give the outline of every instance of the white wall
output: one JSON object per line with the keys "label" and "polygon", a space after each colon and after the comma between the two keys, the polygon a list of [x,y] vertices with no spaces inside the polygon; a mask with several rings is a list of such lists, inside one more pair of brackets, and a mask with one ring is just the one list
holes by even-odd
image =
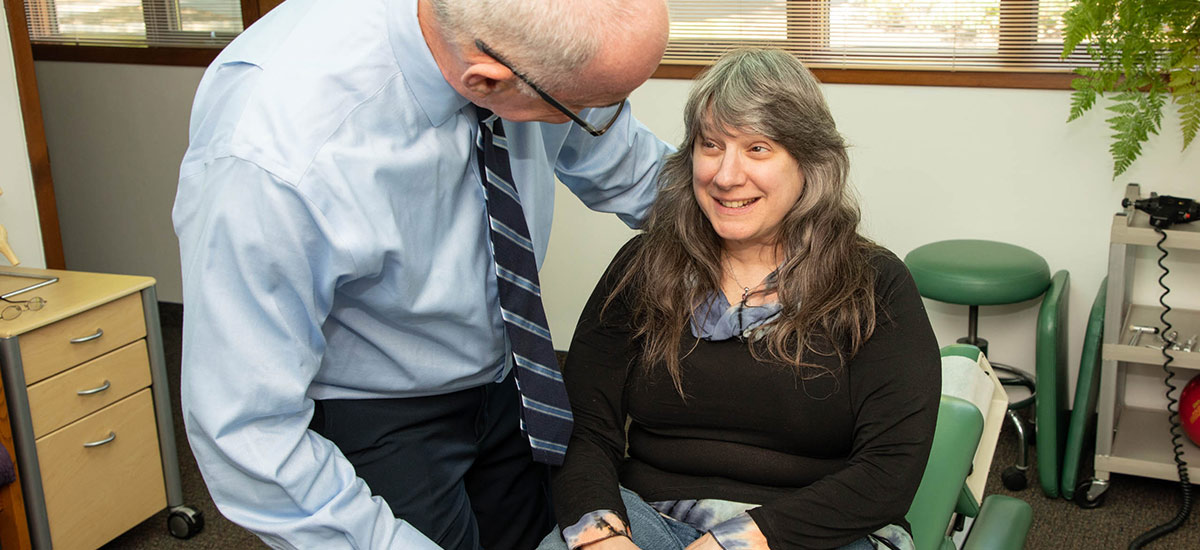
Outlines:
{"label": "white wall", "polygon": [[[0,189],[4,190],[0,198],[0,224],[7,230],[9,243],[22,265],[27,267],[44,268],[45,262],[36,203],[21,110],[17,88],[15,68],[7,19],[4,15],[3,5],[0,5]],[[8,266],[7,261],[0,256],[0,266]]]}
{"label": "white wall", "polygon": [[[1126,175],[1113,182],[1103,111],[1066,125],[1070,93],[1062,91],[848,85],[828,85],[826,93],[840,127],[852,145],[852,180],[861,198],[866,233],[901,256],[923,243],[950,238],[996,239],[1025,246],[1045,256],[1053,270],[1066,269],[1071,273],[1071,367],[1076,369],[1084,321],[1107,264],[1109,226],[1127,182],[1141,182],[1144,190],[1200,198],[1200,146],[1182,154],[1176,116],[1166,118],[1162,133],[1145,146],[1145,154]],[[69,268],[146,274],[158,277],[162,300],[181,301],[178,253],[169,219],[179,163],[186,145],[187,117],[201,69],[55,62],[39,62],[37,67],[56,185],[66,258]],[[600,274],[620,245],[632,234],[614,217],[588,212],[564,189],[557,204],[556,223],[542,277],[548,314],[558,349],[567,349],[577,315]],[[1038,307],[1033,303],[983,309],[979,330],[991,343],[993,360],[1028,367],[1033,361],[1032,332]],[[633,96],[634,113],[665,140],[678,143],[682,130],[680,115],[689,82],[657,79],[641,87]],[[1185,288],[1200,270],[1200,254],[1172,256],[1172,306],[1200,308],[1200,288]],[[965,307],[927,303],[940,342],[949,343],[966,332]],[[1149,303],[1157,294],[1148,253],[1139,274],[1138,299]]]}
{"label": "white wall", "polygon": [[[1182,156],[1177,116],[1166,117],[1162,133],[1147,144],[1144,155],[1124,176],[1113,182],[1103,110],[1066,125],[1070,92],[963,88],[827,85],[825,90],[836,120],[852,147],[852,182],[860,195],[865,233],[902,257],[921,244],[952,238],[994,239],[1024,246],[1044,256],[1053,270],[1067,269],[1071,276],[1069,327],[1072,388],[1088,311],[1107,268],[1109,230],[1127,182],[1140,182],[1144,191],[1200,198],[1200,147],[1193,146]],[[567,349],[579,310],[607,262],[632,233],[612,217],[589,212],[565,192],[556,205],[556,224],[542,278],[556,348]],[[1011,306],[983,308],[980,315],[980,335],[989,340],[992,360],[1032,370],[1037,301]],[[678,144],[682,133],[680,115],[689,84],[683,81],[651,81],[634,93],[634,113],[665,140]],[[1167,301],[1174,307],[1200,308],[1200,253],[1177,253],[1169,258],[1173,291]],[[925,301],[940,344],[945,345],[966,334],[966,307]],[[1135,300],[1150,304],[1158,297],[1156,257],[1144,251],[1137,269]]]}
{"label": "white wall", "polygon": [[154,276],[161,301],[182,302],[178,245],[170,218],[180,162],[187,145],[187,132],[191,103],[203,72],[200,68],[143,66],[93,63],[37,62],[36,69],[56,192],[65,259],[67,269]]}

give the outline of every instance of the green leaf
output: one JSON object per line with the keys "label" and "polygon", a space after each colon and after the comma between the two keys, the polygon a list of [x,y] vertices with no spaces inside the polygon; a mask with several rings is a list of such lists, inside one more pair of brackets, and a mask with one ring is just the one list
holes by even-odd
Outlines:
{"label": "green leaf", "polygon": [[1200,127],[1200,87],[1192,85],[1175,89],[1173,98],[1176,104],[1179,105],[1180,125],[1183,138],[1183,151],[1187,148],[1195,138]]}
{"label": "green leaf", "polygon": [[1081,117],[1084,113],[1093,107],[1103,88],[1102,83],[1095,79],[1087,76],[1094,71],[1090,69],[1080,68],[1079,72],[1085,76],[1071,80],[1071,86],[1076,90],[1072,93],[1070,114],[1067,121],[1069,122]]}
{"label": "green leaf", "polygon": [[1200,109],[1196,109],[1191,112],[1189,116],[1181,118],[1181,128],[1183,136],[1183,144],[1181,150],[1186,150],[1194,139],[1200,129]]}
{"label": "green leaf", "polygon": [[1107,107],[1106,110],[1121,114],[1130,115],[1137,112],[1138,108],[1132,101],[1127,101],[1125,102],[1115,103]]}
{"label": "green leaf", "polygon": [[1096,62],[1095,68],[1081,68],[1074,71],[1081,76],[1071,82],[1072,94],[1068,121],[1078,118],[1095,106],[1100,96],[1111,94],[1112,103],[1104,108],[1111,116],[1105,120],[1111,131],[1110,149],[1114,162],[1114,177],[1122,173],[1138,158],[1147,139],[1160,131],[1168,102],[1178,106],[1185,149],[1200,132],[1200,0],[1074,0],[1063,17],[1063,57],[1081,49]]}
{"label": "green leaf", "polygon": [[[1200,130],[1200,39],[1190,41],[1195,45],[1179,56],[1170,69],[1170,86],[1173,101],[1179,106],[1180,126],[1183,139],[1182,149],[1186,150]],[[1200,32],[1200,17],[1195,27],[1196,32]]]}
{"label": "green leaf", "polygon": [[1087,111],[1091,109],[1094,105],[1098,94],[1093,89],[1080,89],[1072,93],[1071,102],[1071,107],[1068,122],[1072,121],[1079,118]]}
{"label": "green leaf", "polygon": [[1137,101],[1141,95],[1141,93],[1136,91],[1125,91],[1118,94],[1113,97],[1113,100],[1119,102],[1127,102],[1131,103]]}

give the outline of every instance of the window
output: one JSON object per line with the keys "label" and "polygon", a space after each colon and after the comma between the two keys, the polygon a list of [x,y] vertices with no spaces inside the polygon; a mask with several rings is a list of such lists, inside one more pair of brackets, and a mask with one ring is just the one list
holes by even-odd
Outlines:
{"label": "window", "polygon": [[1069,8],[1069,0],[671,0],[671,39],[663,65],[705,65],[730,48],[741,46],[775,46],[793,52],[811,68],[876,70],[1069,73],[1073,68],[1087,62],[1083,52],[1066,60],[1059,59],[1062,47],[1062,14]]}
{"label": "window", "polygon": [[234,38],[243,28],[241,0],[26,0],[26,13],[31,41],[36,45],[54,44],[108,46],[135,46],[222,47]]}

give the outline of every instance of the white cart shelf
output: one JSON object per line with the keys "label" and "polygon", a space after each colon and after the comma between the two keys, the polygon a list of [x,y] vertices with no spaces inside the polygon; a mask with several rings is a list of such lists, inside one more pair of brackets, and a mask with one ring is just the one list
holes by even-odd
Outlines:
{"label": "white cart shelf", "polygon": [[[1130,207],[1114,215],[1111,229],[1101,380],[1098,408],[1095,460],[1095,476],[1088,494],[1089,498],[1097,498],[1107,488],[1110,474],[1115,473],[1170,480],[1178,480],[1178,471],[1175,463],[1167,410],[1142,408],[1127,405],[1125,396],[1128,371],[1141,365],[1161,365],[1164,359],[1160,348],[1146,346],[1161,342],[1157,336],[1144,334],[1135,345],[1130,345],[1131,324],[1164,328],[1159,317],[1162,307],[1158,304],[1131,304],[1135,247],[1155,247],[1161,237],[1150,224],[1146,214]],[[1179,224],[1165,231],[1167,237],[1162,246],[1168,250],[1200,250],[1200,224]],[[1194,352],[1170,351],[1174,358],[1170,366],[1176,374],[1175,385],[1181,390],[1193,371],[1200,371],[1200,344]],[[1200,311],[1173,308],[1167,317],[1179,335],[1180,344],[1192,334],[1200,333]],[[1180,440],[1192,479],[1200,479],[1200,448],[1181,435]],[[1131,201],[1141,198],[1138,184],[1129,184],[1125,196]]]}
{"label": "white cart shelf", "polygon": [[[1097,474],[1101,471],[1135,475],[1168,480],[1178,480],[1178,471],[1174,459],[1173,449],[1170,443],[1168,414],[1165,410],[1125,407],[1119,413],[1112,439],[1112,449],[1110,454],[1096,456]],[[1200,449],[1185,438],[1181,439],[1185,459],[1189,465],[1189,478],[1200,479]]]}
{"label": "white cart shelf", "polygon": [[[1141,338],[1136,346],[1128,345],[1130,333],[1126,331],[1122,339],[1115,343],[1104,343],[1102,350],[1103,358],[1122,362],[1161,365],[1164,360],[1160,348],[1147,346],[1160,342],[1156,336],[1146,335]],[[1124,328],[1133,325],[1162,327],[1160,318],[1161,306],[1157,305],[1130,305],[1124,315]],[[1189,335],[1200,333],[1200,311],[1172,307],[1170,319],[1174,330],[1178,330],[1181,341]],[[1173,368],[1183,368],[1200,370],[1200,344],[1192,352],[1172,351],[1173,360],[1170,365]]]}

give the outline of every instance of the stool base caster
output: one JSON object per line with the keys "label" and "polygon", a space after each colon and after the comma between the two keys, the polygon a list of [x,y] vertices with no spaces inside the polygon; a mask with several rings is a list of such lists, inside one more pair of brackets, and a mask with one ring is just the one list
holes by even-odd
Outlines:
{"label": "stool base caster", "polygon": [[1078,483],[1075,492],[1073,500],[1081,509],[1093,509],[1102,506],[1105,500],[1107,486],[1107,482],[1092,480],[1085,480]]}
{"label": "stool base caster", "polygon": [[1002,483],[1007,490],[1016,491],[1024,490],[1027,486],[1027,480],[1025,471],[1015,466],[1010,466],[1003,471],[1001,477]]}
{"label": "stool base caster", "polygon": [[167,519],[167,528],[171,535],[180,539],[189,539],[201,531],[204,526],[203,513],[185,505],[172,508]]}

